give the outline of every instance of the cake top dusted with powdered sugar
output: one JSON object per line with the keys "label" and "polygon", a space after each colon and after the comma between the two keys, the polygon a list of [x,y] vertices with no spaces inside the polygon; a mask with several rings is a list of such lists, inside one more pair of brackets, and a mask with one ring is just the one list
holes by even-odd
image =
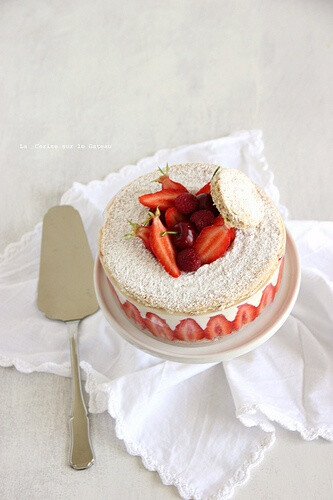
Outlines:
{"label": "cake top dusted with powdered sugar", "polygon": [[[246,229],[237,229],[234,241],[224,256],[209,264],[205,264],[193,273],[183,273],[177,278],[170,276],[139,238],[126,238],[125,234],[129,232],[129,220],[141,223],[146,219],[148,209],[139,203],[138,197],[146,193],[151,193],[160,190],[160,185],[153,182],[159,175],[156,171],[140,177],[121,190],[111,201],[105,212],[105,221],[100,233],[99,245],[102,264],[108,276],[113,283],[125,296],[146,306],[162,309],[171,313],[200,314],[232,306],[252,295],[268,281],[276,269],[280,258],[284,254],[285,242],[285,230],[278,210],[261,188],[257,187],[258,204],[261,208],[261,221],[257,226]],[[195,193],[204,185],[210,181],[218,165],[197,163],[170,166],[169,174],[171,179],[184,185],[191,193]],[[236,197],[238,190],[233,188]]]}

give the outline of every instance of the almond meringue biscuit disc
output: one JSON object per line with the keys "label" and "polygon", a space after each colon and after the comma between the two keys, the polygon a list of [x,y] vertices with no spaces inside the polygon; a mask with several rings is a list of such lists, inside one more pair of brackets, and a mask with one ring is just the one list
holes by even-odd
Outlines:
{"label": "almond meringue biscuit disc", "polygon": [[[138,197],[144,194],[159,191],[162,187],[153,181],[159,176],[157,171],[138,177],[115,196],[106,209],[104,224],[100,232],[99,244],[100,256],[104,270],[112,283],[124,296],[147,308],[157,308],[167,313],[198,315],[228,308],[250,297],[266,284],[277,269],[285,248],[285,232],[280,213],[262,189],[256,187],[261,206],[261,222],[247,230],[237,228],[235,240],[224,256],[209,264],[204,265],[193,273],[182,273],[180,277],[174,278],[167,273],[157,259],[144,246],[140,238],[124,238],[129,229],[128,220],[142,223],[146,218],[148,209],[139,203]],[[210,180],[218,165],[199,163],[189,163],[171,166],[169,173],[171,179],[184,185],[190,192],[195,193]]]}
{"label": "almond meringue biscuit disc", "polygon": [[235,169],[221,168],[214,176],[211,182],[211,195],[215,204],[225,220],[226,224],[232,227],[243,229],[248,229],[252,227],[257,227],[263,219],[264,215],[264,203],[256,185],[242,172]]}

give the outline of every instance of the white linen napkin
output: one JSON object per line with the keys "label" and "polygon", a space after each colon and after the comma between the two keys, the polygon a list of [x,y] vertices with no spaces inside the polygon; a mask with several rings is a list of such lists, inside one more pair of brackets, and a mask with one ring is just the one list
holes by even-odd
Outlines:
{"label": "white linen napkin", "polygon": [[[291,430],[297,430],[305,440],[320,436],[333,441],[333,397],[331,386],[333,371],[332,351],[333,337],[333,223],[295,221],[287,223],[301,253],[302,275],[300,295],[291,315],[278,333],[263,345],[246,355],[223,364],[188,365],[162,360],[144,353],[124,341],[106,321],[100,311],[80,323],[80,348],[81,366],[86,378],[86,389],[90,396],[89,410],[96,413],[107,410],[116,420],[116,435],[125,442],[128,452],[140,456],[148,469],[158,471],[164,484],[174,484],[184,499],[223,499],[232,497],[235,486],[244,483],[251,467],[262,459],[265,451],[275,440],[274,421]],[[70,377],[68,336],[65,323],[46,319],[36,306],[41,230],[41,223],[18,243],[8,247],[0,261],[0,365],[14,366],[22,372],[43,371]],[[286,220],[287,210],[279,204],[279,194],[263,154],[261,131],[242,131],[228,137],[157,153],[106,177],[105,181],[94,181],[87,185],[75,184],[61,199],[61,204],[71,204],[80,212],[93,254],[97,252],[97,233],[102,221],[102,212],[111,197],[123,186],[136,177],[163,165],[196,161],[215,163],[241,169],[266,190]]]}

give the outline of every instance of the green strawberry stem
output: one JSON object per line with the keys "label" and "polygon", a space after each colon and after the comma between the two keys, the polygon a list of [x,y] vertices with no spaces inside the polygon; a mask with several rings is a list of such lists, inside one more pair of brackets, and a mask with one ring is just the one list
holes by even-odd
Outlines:
{"label": "green strawberry stem", "polygon": [[150,211],[148,212],[149,216],[149,220],[151,220],[151,219],[156,217],[160,217],[160,211],[158,207],[157,206],[155,213],[154,215],[154,213]]}
{"label": "green strawberry stem", "polygon": [[158,170],[163,174],[161,175],[168,175],[169,171],[169,167],[167,162],[165,169],[165,171],[161,169],[163,168],[159,167],[158,166]]}
{"label": "green strawberry stem", "polygon": [[131,231],[130,233],[126,233],[124,236],[128,238],[133,237],[134,237],[137,229],[139,225],[138,223],[133,222],[130,220],[128,220],[128,222],[131,226]]}
{"label": "green strawberry stem", "polygon": [[142,224],[136,223],[130,220],[128,220],[128,222],[131,226],[131,231],[130,233],[126,233],[124,236],[128,238],[130,237],[134,237],[136,236],[136,232],[139,226],[148,226],[149,223],[151,219],[151,217],[149,214]]}
{"label": "green strawberry stem", "polygon": [[[158,165],[158,169],[160,173],[161,173],[163,177],[169,175],[169,167],[167,162],[165,169],[165,171],[160,167]],[[160,182],[161,178],[160,176],[158,179],[155,179],[151,182]]]}

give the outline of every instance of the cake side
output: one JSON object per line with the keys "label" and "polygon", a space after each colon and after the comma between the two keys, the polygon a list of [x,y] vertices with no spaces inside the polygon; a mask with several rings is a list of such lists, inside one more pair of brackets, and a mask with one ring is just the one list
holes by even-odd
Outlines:
{"label": "cake side", "polygon": [[244,326],[256,319],[269,304],[273,301],[281,283],[284,265],[284,258],[281,258],[278,266],[268,283],[252,296],[245,301],[226,309],[212,313],[199,315],[171,314],[159,309],[144,306],[123,295],[112,282],[108,280],[111,292],[119,306],[131,322],[138,328],[151,334],[160,340],[171,342],[190,343],[204,342],[216,340],[239,330]]}

